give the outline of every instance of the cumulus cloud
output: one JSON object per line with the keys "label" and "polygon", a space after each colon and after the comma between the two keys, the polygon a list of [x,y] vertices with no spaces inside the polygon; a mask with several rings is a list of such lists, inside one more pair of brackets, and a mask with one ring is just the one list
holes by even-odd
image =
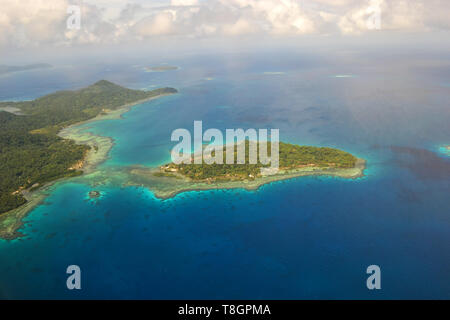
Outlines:
{"label": "cumulus cloud", "polygon": [[63,18],[67,9],[67,4],[62,1],[50,2],[39,0],[35,1],[31,0],[15,1],[9,1],[1,0],[0,5],[1,9],[0,14],[0,45],[25,45],[30,41],[42,43],[49,42],[54,40],[54,34],[53,30],[58,28],[61,29],[64,22]]}
{"label": "cumulus cloud", "polygon": [[301,2],[292,0],[220,0],[223,6],[227,6],[246,13],[261,24],[267,32],[275,34],[285,34],[308,33],[314,32],[315,28],[315,25],[311,18],[301,6]]}
{"label": "cumulus cloud", "polygon": [[361,5],[348,8],[347,13],[339,18],[338,25],[343,34],[360,34],[372,29],[376,29],[374,25],[374,20],[378,19],[378,28],[384,30],[394,30],[417,31],[428,29],[424,22],[425,17],[424,12],[424,2],[415,0],[398,0],[394,1],[382,0],[370,0],[368,6]]}
{"label": "cumulus cloud", "polygon": [[256,30],[255,26],[250,22],[246,20],[241,18],[234,23],[229,25],[225,25],[223,29],[224,30],[224,34],[229,35],[237,35],[250,34],[255,32]]}
{"label": "cumulus cloud", "polygon": [[162,35],[169,35],[175,31],[174,26],[175,14],[169,11],[164,11],[143,19],[133,26],[132,31],[137,35],[143,37]]}
{"label": "cumulus cloud", "polygon": [[[117,0],[80,0],[0,0],[0,47],[20,47],[46,45],[73,45],[89,43],[118,43],[124,41],[136,41],[158,37],[234,37],[263,34],[275,36],[314,34],[330,34],[359,35],[379,29],[389,31],[424,32],[435,30],[450,30],[450,23],[448,17],[450,2],[446,0],[200,0],[130,0],[126,2]],[[66,23],[68,18],[67,7],[78,3],[81,9],[81,28],[77,30],[67,28]]]}
{"label": "cumulus cloud", "polygon": [[174,6],[189,6],[198,5],[199,3],[199,1],[197,0],[171,0],[171,5]]}

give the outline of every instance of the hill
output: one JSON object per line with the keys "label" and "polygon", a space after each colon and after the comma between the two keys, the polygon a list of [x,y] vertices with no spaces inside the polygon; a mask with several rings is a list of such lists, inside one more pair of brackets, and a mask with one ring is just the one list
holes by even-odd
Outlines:
{"label": "hill", "polygon": [[162,88],[150,91],[133,90],[125,88],[105,80],[101,80],[91,86],[75,91],[61,91],[38,98],[32,101],[18,102],[1,102],[0,107],[13,107],[21,110],[21,116],[0,110],[0,214],[18,207],[27,201],[21,192],[26,189],[39,187],[48,182],[62,177],[78,175],[82,172],[72,167],[83,159],[90,147],[83,145],[77,145],[73,141],[60,138],[56,135],[61,129],[70,125],[93,118],[106,110],[113,110],[122,106],[161,95],[177,93],[177,89],[169,88]]}

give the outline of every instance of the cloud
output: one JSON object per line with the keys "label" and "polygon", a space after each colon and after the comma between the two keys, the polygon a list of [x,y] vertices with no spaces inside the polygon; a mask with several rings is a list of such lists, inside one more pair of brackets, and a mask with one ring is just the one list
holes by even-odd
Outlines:
{"label": "cloud", "polygon": [[224,26],[223,31],[225,35],[237,35],[250,34],[256,32],[256,28],[253,24],[246,20],[241,18],[241,19],[237,20],[235,23],[227,25]]}
{"label": "cloud", "polygon": [[12,45],[23,46],[30,42],[43,43],[54,41],[54,34],[53,30],[59,28],[60,30],[64,22],[63,18],[67,8],[67,4],[62,1],[50,2],[41,0],[31,1],[33,0],[10,1],[0,0],[1,13],[0,14],[0,45]]}
{"label": "cloud", "polygon": [[198,0],[171,0],[171,5],[174,6],[192,6],[200,4]]}
{"label": "cloud", "polygon": [[132,31],[137,35],[141,37],[155,36],[160,35],[168,35],[175,32],[174,21],[176,17],[176,12],[164,11],[143,19],[133,26]]}
{"label": "cloud", "polygon": [[[158,0],[149,2],[142,0],[130,0],[125,3],[121,0],[86,0],[77,2],[77,0],[0,0],[0,48],[29,47],[47,45],[63,45],[70,46],[89,43],[120,43],[124,41],[136,41],[158,37],[186,37],[190,38],[213,37],[235,37],[253,35],[270,35],[275,37],[318,34],[360,35],[377,30],[375,13],[379,11],[379,24],[382,31],[425,32],[450,29],[448,14],[450,10],[450,2],[445,0],[280,0]],[[69,16],[67,12],[67,6],[79,3],[81,10],[81,28],[77,30],[67,29],[66,22]]]}
{"label": "cloud", "polygon": [[222,4],[231,8],[241,10],[244,14],[246,13],[261,25],[265,26],[265,30],[269,33],[276,34],[292,34],[311,33],[315,31],[315,27],[314,23],[305,11],[301,7],[299,1],[289,0],[221,0]]}
{"label": "cloud", "polygon": [[368,6],[360,5],[349,10],[348,13],[339,19],[338,25],[343,34],[361,34],[370,30],[375,29],[371,20],[379,19],[379,28],[386,31],[393,30],[415,31],[426,30],[427,28],[423,20],[425,16],[423,13],[424,5],[421,1],[413,0],[398,0],[394,1],[382,0],[371,0]]}

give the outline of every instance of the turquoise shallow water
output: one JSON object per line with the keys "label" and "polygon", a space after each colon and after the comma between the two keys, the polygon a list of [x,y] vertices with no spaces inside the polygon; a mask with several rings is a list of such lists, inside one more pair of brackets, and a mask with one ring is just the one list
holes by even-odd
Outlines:
{"label": "turquoise shallow water", "polygon": [[[280,60],[268,58],[224,57],[238,65],[216,63],[216,58],[201,57],[176,61],[182,68],[175,72],[147,73],[120,64],[109,71],[87,69],[75,82],[63,81],[65,72],[53,69],[55,82],[45,81],[45,92],[51,91],[57,85],[75,86],[105,78],[134,88],[144,88],[155,84],[178,87],[179,94],[139,105],[124,115],[123,119],[86,124],[90,132],[113,137],[115,145],[100,169],[114,169],[136,164],[154,166],[167,162],[171,148],[170,133],[177,128],[192,129],[194,120],[203,120],[204,128],[279,128],[281,140],[294,143],[339,147],[368,160],[365,178],[350,180],[322,177],[304,177],[265,185],[257,191],[223,190],[184,193],[165,201],[157,199],[145,188],[121,187],[111,183],[95,187],[103,196],[93,201],[86,196],[92,187],[77,179],[59,183],[52,187],[46,200],[28,215],[23,232],[26,237],[12,241],[0,241],[0,297],[5,298],[146,298],[155,299],[240,298],[294,299],[299,298],[449,298],[450,284],[447,273],[450,268],[449,159],[441,155],[434,146],[443,144],[450,135],[448,107],[442,102],[448,101],[449,93],[432,74],[402,75],[394,69],[390,75],[373,72],[358,73],[355,78],[332,78],[333,74],[357,74],[343,66],[328,65],[328,69],[306,57],[300,63],[295,56]],[[39,75],[34,73],[31,79],[14,78],[21,86],[0,79],[2,99],[20,97],[22,92],[39,95]],[[82,272],[82,291],[68,291],[65,286],[65,268],[71,264],[80,265]],[[367,290],[365,269],[372,264],[380,265],[382,272],[382,290],[375,292]],[[49,79],[48,70],[40,77]],[[284,74],[263,74],[269,71]]]}

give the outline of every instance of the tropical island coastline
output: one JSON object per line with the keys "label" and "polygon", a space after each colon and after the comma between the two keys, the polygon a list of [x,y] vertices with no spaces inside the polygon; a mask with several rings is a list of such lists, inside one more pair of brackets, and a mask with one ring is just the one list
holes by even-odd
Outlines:
{"label": "tropical island coastline", "polygon": [[357,158],[347,152],[337,149],[322,147],[301,146],[280,142],[280,167],[277,173],[271,174],[262,174],[260,169],[266,166],[261,164],[248,164],[248,141],[246,141],[246,161],[244,165],[230,164],[177,164],[169,163],[156,168],[148,168],[136,166],[128,169],[131,177],[129,185],[146,186],[154,193],[155,197],[162,199],[169,199],[182,192],[218,189],[237,189],[256,190],[263,185],[273,182],[305,176],[328,176],[349,179],[363,178],[366,165],[365,159]]}
{"label": "tropical island coastline", "polygon": [[[98,120],[118,119],[133,106],[160,97],[176,93],[177,89],[163,88],[150,91],[133,90],[121,87],[105,80],[80,90],[58,92],[32,101],[20,102],[2,102],[0,105],[12,105],[22,111],[23,116],[0,111],[0,122],[3,128],[0,130],[1,154],[6,160],[1,165],[2,174],[5,178],[0,186],[0,239],[14,239],[22,235],[17,230],[23,226],[22,218],[45,198],[47,189],[59,181],[91,172],[100,163],[107,159],[108,154],[114,143],[111,138],[99,136],[84,132],[80,125]],[[34,171],[28,173],[21,168],[31,165],[26,162],[34,157],[44,157],[43,163],[32,163]],[[70,103],[75,99],[80,104]],[[6,158],[9,151],[13,156]],[[22,154],[26,147],[27,155]],[[59,161],[56,166],[51,162]],[[64,107],[64,114],[60,111]]]}
{"label": "tropical island coastline", "polygon": [[[142,166],[134,166],[122,169],[112,175],[123,174],[123,186],[144,186],[151,190],[157,198],[167,199],[184,192],[217,189],[236,189],[256,190],[263,185],[273,182],[305,176],[329,176],[350,179],[355,179],[364,175],[365,161],[354,156],[344,151],[336,149],[294,145],[280,142],[280,169],[276,174],[266,175],[260,175],[259,171],[263,165],[226,165],[222,167],[215,165],[175,165],[171,163],[163,165],[157,168],[149,168]],[[24,236],[18,231],[23,225],[23,218],[35,207],[45,199],[50,189],[59,182],[67,178],[94,173],[96,181],[93,185],[102,184],[102,175],[106,176],[110,175],[94,170],[99,164],[107,159],[109,152],[115,143],[111,137],[98,136],[88,132],[83,124],[101,120],[118,119],[134,105],[166,95],[176,93],[176,89],[168,88],[153,90],[144,98],[119,105],[97,106],[96,111],[81,121],[67,121],[62,124],[54,124],[41,128],[30,130],[33,136],[47,135],[56,136],[56,140],[69,141],[69,148],[82,148],[65,163],[66,169],[61,174],[41,183],[29,181],[26,187],[20,189],[14,195],[23,197],[26,201],[15,208],[0,215],[0,238],[9,240]],[[101,95],[105,90],[110,92],[129,90],[105,81],[101,81],[88,88]],[[29,110],[16,106],[27,115]],[[7,112],[0,112],[0,121],[3,114]],[[220,175],[215,170],[222,170]],[[248,152],[246,158],[248,162]],[[6,123],[9,119],[9,114]]]}
{"label": "tropical island coastline", "polygon": [[129,111],[133,106],[159,98],[172,94],[173,93],[163,93],[156,96],[147,98],[123,105],[116,109],[112,110],[103,110],[102,113],[91,119],[71,125],[58,132],[58,136],[64,139],[75,141],[78,145],[86,145],[90,147],[90,149],[83,159],[83,163],[79,169],[83,168],[83,173],[89,173],[93,171],[95,167],[106,160],[109,152],[114,145],[114,141],[111,137],[96,135],[86,131],[86,128],[80,126],[94,122],[106,120],[115,120],[122,119],[122,115]]}

